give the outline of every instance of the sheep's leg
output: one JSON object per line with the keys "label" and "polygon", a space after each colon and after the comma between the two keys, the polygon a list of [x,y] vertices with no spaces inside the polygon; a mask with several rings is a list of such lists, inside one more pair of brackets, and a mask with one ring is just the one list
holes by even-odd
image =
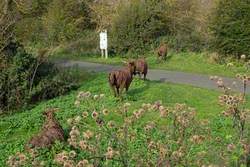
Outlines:
{"label": "sheep's leg", "polygon": [[120,93],[119,91],[119,87],[116,87],[117,96],[119,97]]}
{"label": "sheep's leg", "polygon": [[115,97],[117,96],[116,90],[114,86],[110,86],[113,92]]}
{"label": "sheep's leg", "polygon": [[120,94],[123,94],[124,88],[124,86],[121,86],[120,90]]}
{"label": "sheep's leg", "polygon": [[146,73],[143,73],[144,77],[143,79],[146,80]]}
{"label": "sheep's leg", "polygon": [[141,78],[141,72],[138,72],[139,76],[140,80]]}

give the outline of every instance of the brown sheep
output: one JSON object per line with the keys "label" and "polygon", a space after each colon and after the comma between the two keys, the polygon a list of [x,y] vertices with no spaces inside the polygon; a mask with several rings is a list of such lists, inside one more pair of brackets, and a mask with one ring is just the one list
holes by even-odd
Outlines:
{"label": "brown sheep", "polygon": [[56,140],[63,141],[64,139],[64,132],[62,128],[54,116],[54,111],[55,113],[56,109],[50,109],[46,111],[42,114],[45,116],[45,122],[42,128],[42,131],[37,135],[31,138],[27,145],[26,144],[26,149],[28,149],[36,147],[48,147],[52,145]]}
{"label": "brown sheep", "polygon": [[157,52],[158,55],[157,56],[158,60],[166,60],[167,55],[168,51],[168,49],[167,45],[168,44],[162,43],[158,49]]}
{"label": "brown sheep", "polygon": [[145,59],[146,58],[140,58],[136,60],[135,61],[135,66],[136,70],[135,68],[136,74],[139,74],[140,79],[141,78],[141,74],[145,75],[144,76],[144,81],[146,78],[146,77],[148,70],[148,65]]}
{"label": "brown sheep", "polygon": [[126,91],[128,91],[130,85],[133,79],[133,74],[135,74],[135,65],[134,61],[131,61],[127,63],[127,67],[125,67],[122,69],[118,70],[114,70],[110,72],[108,77],[109,81],[109,83],[111,87],[114,92],[115,97],[120,96],[118,95],[122,94],[124,88],[126,88]]}

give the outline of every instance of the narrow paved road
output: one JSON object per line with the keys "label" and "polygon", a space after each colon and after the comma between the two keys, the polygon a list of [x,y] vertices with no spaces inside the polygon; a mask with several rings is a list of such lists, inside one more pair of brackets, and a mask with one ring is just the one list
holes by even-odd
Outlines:
{"label": "narrow paved road", "polygon": [[[154,69],[150,69],[147,78],[150,80],[154,80],[158,81],[176,83],[181,84],[185,84],[197,87],[209,89],[218,90],[218,88],[214,82],[210,80],[208,75],[195,74],[182,72],[171,71]],[[64,67],[70,67],[77,66],[82,69],[89,71],[98,72],[108,72],[114,69],[118,69],[122,67],[121,66],[111,65],[109,65],[94,63],[80,61],[62,60],[63,61],[58,61],[55,63],[59,66]],[[234,79],[233,78],[221,77],[224,80],[225,84],[231,88],[236,91],[242,91],[242,86],[241,82]],[[250,86],[248,85],[247,90],[248,95],[250,92]],[[236,82],[236,85],[233,85],[233,82]]]}

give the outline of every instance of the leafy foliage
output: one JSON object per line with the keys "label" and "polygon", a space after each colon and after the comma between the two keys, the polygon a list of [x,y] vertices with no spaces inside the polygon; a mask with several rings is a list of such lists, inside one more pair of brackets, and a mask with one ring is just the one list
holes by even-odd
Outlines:
{"label": "leafy foliage", "polygon": [[69,75],[69,73],[62,73],[52,64],[44,60],[45,53],[41,53],[37,58],[32,55],[27,53],[22,46],[12,42],[5,49],[6,58],[4,58],[6,64],[1,70],[0,76],[1,80],[0,85],[0,111],[7,111],[12,109],[16,109],[24,105],[32,102],[36,102],[39,100],[48,99],[64,94],[70,90],[77,88],[77,80],[74,79],[75,75]]}
{"label": "leafy foliage", "polygon": [[213,37],[212,45],[216,50],[225,55],[231,54],[238,58],[242,54],[249,55],[250,51],[249,44],[250,46],[250,21],[249,23],[250,17],[250,4],[248,0],[237,0],[233,1],[227,0],[220,0],[215,10],[213,19],[210,26],[212,31]]}
{"label": "leafy foliage", "polygon": [[118,13],[114,20],[112,27],[112,46],[115,50],[118,53],[135,52],[139,53],[145,52],[147,48],[155,39],[161,35],[168,33],[167,20],[163,16],[163,12],[166,8],[164,1],[146,1],[134,0],[123,4],[118,7]]}

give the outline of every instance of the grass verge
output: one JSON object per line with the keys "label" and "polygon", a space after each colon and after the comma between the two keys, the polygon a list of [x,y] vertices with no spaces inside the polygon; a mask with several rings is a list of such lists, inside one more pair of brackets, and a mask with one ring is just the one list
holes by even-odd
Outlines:
{"label": "grass verge", "polygon": [[[230,77],[235,77],[236,74],[241,73],[246,73],[247,69],[246,68],[243,64],[242,62],[230,61],[228,59],[227,63],[223,64],[219,64],[214,62],[206,53],[195,53],[189,52],[175,53],[171,52],[170,54],[169,52],[169,59],[165,62],[163,62],[159,63],[156,59],[155,55],[151,54],[147,55],[147,59],[149,66],[149,68],[157,69],[161,69],[175,71],[179,71],[191,73],[194,73],[210,75],[214,75]],[[123,60],[127,60],[121,56],[113,56],[108,59],[103,59],[98,56],[71,55],[57,55],[52,57],[52,59],[66,59],[84,61],[107,64],[120,65],[121,65]],[[230,63],[230,68],[228,65],[229,61]]]}
{"label": "grass verge", "polygon": [[[222,140],[227,138],[232,133],[231,125],[228,121],[219,116],[222,110],[222,108],[218,105],[217,98],[220,93],[219,92],[183,85],[177,85],[173,84],[147,81],[136,79],[132,84],[128,94],[124,96],[124,102],[117,101],[112,95],[107,82],[107,75],[103,73],[91,76],[87,81],[85,81],[79,89],[79,91],[90,91],[94,93],[104,93],[105,97],[103,104],[111,110],[124,103],[127,102],[133,103],[133,107],[139,107],[142,103],[153,102],[157,100],[162,100],[163,104],[171,106],[177,103],[185,103],[189,106],[197,109],[199,119],[208,119],[212,125],[212,133],[217,134],[222,137]],[[41,103],[32,109],[2,117],[0,121],[0,166],[5,166],[5,162],[8,156],[18,151],[23,151],[23,147],[30,137],[39,131],[43,122],[42,113],[46,108],[54,107],[61,109],[57,113],[57,117],[65,130],[65,132],[68,132],[69,127],[66,122],[68,118],[71,118],[77,115],[81,115],[83,111],[76,107],[74,104],[76,97],[78,91],[72,91],[69,95],[57,97],[57,98]],[[52,150],[44,150],[44,160],[49,161],[53,161],[53,156],[59,150]],[[143,120],[146,121],[152,120],[153,117],[148,117]],[[250,103],[248,103],[248,107],[250,107]]]}

